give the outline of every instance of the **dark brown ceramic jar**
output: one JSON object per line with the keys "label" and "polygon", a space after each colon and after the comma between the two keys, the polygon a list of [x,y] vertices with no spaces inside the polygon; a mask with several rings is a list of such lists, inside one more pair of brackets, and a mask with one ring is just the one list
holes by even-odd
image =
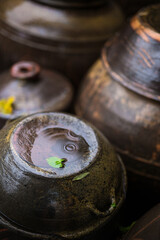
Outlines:
{"label": "dark brown ceramic jar", "polygon": [[139,219],[136,223],[123,239],[124,240],[159,240],[160,238],[160,204],[158,204],[143,216],[143,217]]}
{"label": "dark brown ceramic jar", "polygon": [[[150,191],[155,190],[159,196],[156,201],[159,201],[160,193],[160,29],[159,27],[160,5],[156,5],[145,9],[137,14],[137,16],[131,19],[130,23],[111,41],[107,42],[102,52],[102,59],[97,61],[86,77],[81,90],[76,106],[76,113],[91,122],[105,134],[116,148],[118,152],[122,154],[129,173],[132,177],[132,181],[138,182],[132,185],[140,187],[140,191],[143,195],[142,189],[146,189],[148,197],[154,199]],[[135,194],[140,202],[137,192]]]}
{"label": "dark brown ceramic jar", "polygon": [[14,97],[13,107],[12,105],[13,111],[10,113],[4,111],[0,107],[0,127],[2,127],[7,120],[14,119],[21,116],[42,111],[61,111],[66,109],[69,105],[71,101],[73,93],[72,87],[70,83],[66,78],[55,72],[44,69],[40,69],[39,65],[33,62],[19,62],[12,66],[11,70],[5,72],[0,75],[0,103],[3,99],[7,99],[10,97]]}
{"label": "dark brown ceramic jar", "polygon": [[63,73],[77,85],[88,68],[96,59],[100,55],[100,50],[105,41],[123,24],[123,16],[118,6],[109,0],[72,1],[62,0],[11,0],[1,0],[0,17],[0,41],[1,69],[4,69],[20,59],[34,60],[43,66],[51,68]]}
{"label": "dark brown ceramic jar", "polygon": [[126,186],[126,173],[122,161],[116,154],[106,138],[97,130],[86,123],[70,115],[58,113],[39,113],[24,118],[18,119],[6,125],[0,132],[0,147],[1,151],[0,172],[0,224],[9,229],[33,238],[48,239],[75,239],[84,237],[89,235],[105,225],[107,236],[109,236],[113,230],[120,209],[125,198]]}

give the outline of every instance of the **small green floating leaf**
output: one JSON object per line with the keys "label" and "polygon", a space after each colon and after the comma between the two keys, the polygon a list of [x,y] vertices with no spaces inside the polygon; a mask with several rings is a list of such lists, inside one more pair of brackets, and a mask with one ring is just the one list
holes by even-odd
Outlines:
{"label": "small green floating leaf", "polygon": [[66,165],[63,163],[67,160],[56,157],[51,157],[47,159],[46,159],[48,164],[52,167],[55,168],[62,168]]}
{"label": "small green floating leaf", "polygon": [[116,208],[117,204],[116,206],[116,203],[112,203],[111,206],[111,207]]}
{"label": "small green floating leaf", "polygon": [[122,226],[119,227],[120,232],[124,234],[128,232],[135,224],[137,222],[132,222],[132,224],[131,225],[126,227]]}
{"label": "small green floating leaf", "polygon": [[74,177],[72,181],[78,181],[84,178],[91,173],[87,172],[84,172],[86,173],[83,173],[75,177]]}

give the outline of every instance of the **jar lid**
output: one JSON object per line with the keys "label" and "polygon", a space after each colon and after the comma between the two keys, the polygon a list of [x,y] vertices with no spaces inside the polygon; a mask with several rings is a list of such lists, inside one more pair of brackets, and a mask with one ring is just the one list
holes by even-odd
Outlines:
{"label": "jar lid", "polygon": [[155,100],[160,101],[160,29],[159,25],[160,19],[160,4],[156,4],[148,7],[140,11],[136,16],[132,18],[129,24],[117,34],[115,38],[109,42],[107,42],[103,50],[102,55],[103,62],[107,70],[114,79],[119,82],[126,87],[144,96]]}
{"label": "jar lid", "polygon": [[[16,118],[20,116],[42,111],[57,111],[64,110],[69,104],[71,100],[72,96],[72,87],[66,78],[55,72],[44,69],[40,69],[40,67],[37,63],[31,62],[27,62],[23,61],[13,65],[10,71],[5,72],[1,74],[0,91],[0,117],[7,119],[12,119]],[[8,112],[3,109],[6,107],[5,100],[8,105],[8,99],[14,99],[12,103],[12,111]],[[4,106],[1,106],[1,103],[4,103]]]}

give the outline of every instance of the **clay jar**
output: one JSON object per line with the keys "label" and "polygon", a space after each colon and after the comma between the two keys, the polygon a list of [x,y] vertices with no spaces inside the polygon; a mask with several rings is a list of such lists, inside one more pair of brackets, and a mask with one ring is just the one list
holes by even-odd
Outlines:
{"label": "clay jar", "polygon": [[136,223],[123,239],[124,240],[159,240],[160,238],[160,233],[159,229],[160,223],[160,204],[158,204],[137,221]]}
{"label": "clay jar", "polygon": [[25,0],[2,0],[0,12],[0,38],[1,70],[13,64],[13,62],[25,59],[29,60],[33,60],[46,67],[57,70],[63,73],[77,85],[88,68],[96,59],[100,55],[100,50],[105,41],[120,27],[123,22],[123,16],[118,6],[111,1],[107,0],[74,1],[60,0],[35,0],[31,1]]}
{"label": "clay jar", "polygon": [[7,114],[1,110],[0,117],[0,128],[5,124],[6,120],[14,119],[20,116],[42,111],[60,111],[64,110],[68,108],[72,98],[73,92],[72,87],[70,83],[66,78],[55,72],[48,70],[44,69],[40,69],[40,66],[34,62],[23,62],[19,62],[13,65],[10,71],[6,71],[0,75],[0,99],[7,99],[10,97],[14,97],[13,107],[13,111],[11,114]]}
{"label": "clay jar", "polygon": [[[124,167],[122,162],[109,143],[100,132],[86,123],[70,115],[58,113],[39,113],[14,121],[3,128],[0,132],[0,147],[1,151],[0,172],[0,223],[5,227],[33,238],[48,239],[58,239],[62,237],[65,239],[75,239],[87,236],[106,224],[105,228],[108,236],[115,226],[116,219],[125,197],[126,187],[126,176]],[[63,160],[61,165],[53,165],[54,161],[53,157]]]}
{"label": "clay jar", "polygon": [[159,69],[160,57],[160,29],[159,27],[160,5],[156,5],[147,8],[139,12],[136,16],[132,18],[129,24],[111,41],[106,43],[105,47],[103,48],[101,60],[98,60],[85,78],[76,106],[76,113],[91,122],[103,132],[107,136],[118,152],[122,154],[128,171],[132,176],[132,181],[138,181],[133,185],[140,188],[141,193],[146,189],[148,197],[154,198],[150,192],[154,189],[159,195],[160,185],[160,73]]}

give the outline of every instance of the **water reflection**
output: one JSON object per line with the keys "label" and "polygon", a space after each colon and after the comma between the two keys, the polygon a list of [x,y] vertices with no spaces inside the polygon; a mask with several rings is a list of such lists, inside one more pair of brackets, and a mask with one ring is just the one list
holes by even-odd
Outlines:
{"label": "water reflection", "polygon": [[76,161],[81,161],[88,152],[89,151],[89,147],[87,143],[84,138],[73,133],[73,132],[66,129],[60,128],[47,128],[49,129],[42,130],[36,137],[33,145],[31,149],[31,155],[30,162],[37,166],[45,168],[51,168],[51,166],[47,164],[47,159],[51,157],[55,157],[62,158],[67,160],[65,164],[66,167],[70,164]]}

